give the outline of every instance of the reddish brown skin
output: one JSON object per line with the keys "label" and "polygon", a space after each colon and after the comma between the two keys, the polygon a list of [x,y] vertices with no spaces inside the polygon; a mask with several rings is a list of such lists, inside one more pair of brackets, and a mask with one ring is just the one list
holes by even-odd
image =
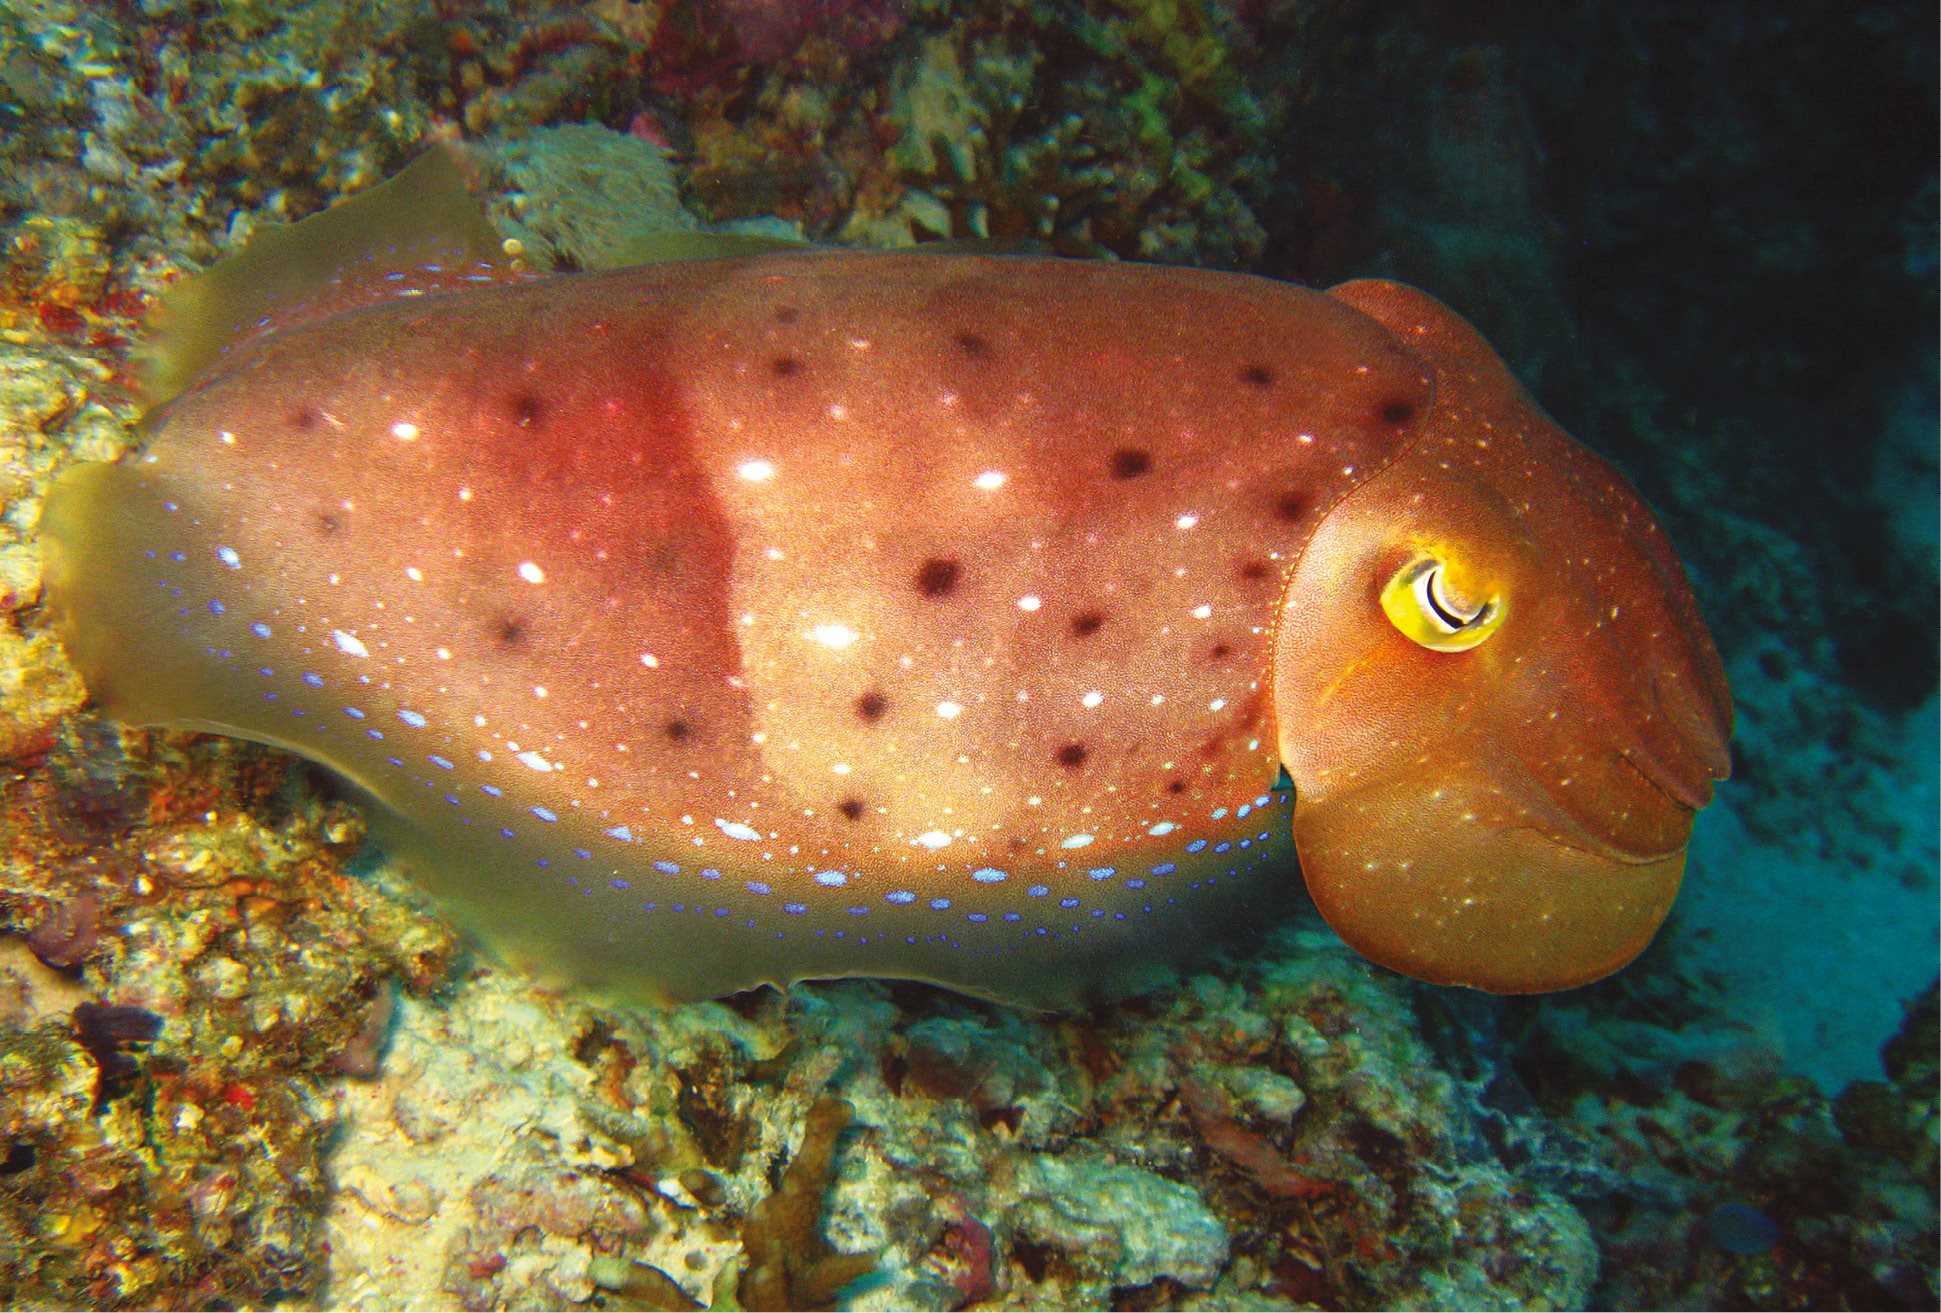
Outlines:
{"label": "reddish brown skin", "polygon": [[[1469,329],[1420,292],[1359,284],[1329,296],[1235,274],[1000,258],[794,254],[653,267],[403,301],[337,315],[238,346],[163,414],[145,462],[75,474],[50,509],[51,580],[64,632],[94,692],[119,715],[263,738],[324,761],[374,798],[378,825],[484,930],[575,975],[678,998],[809,976],[895,974],[1041,1004],[1133,987],[1200,944],[1275,915],[1295,880],[1280,763],[1300,800],[1293,827],[1316,901],[1353,944],[1401,970],[1498,989],[1552,988],[1610,970],[1639,948],[1669,904],[1692,815],[1721,771],[1729,714],[1715,656],[1661,533],[1616,473],[1548,425]],[[1489,645],[1456,656],[1413,648],[1371,607],[1399,552],[1427,534],[1495,560],[1515,609]],[[1550,922],[1450,910],[1450,891],[1549,889]],[[1482,790],[1462,844],[1434,823],[1436,791]],[[1583,749],[1589,783],[1555,784],[1567,756]],[[1634,618],[1606,632],[1591,619],[1617,598]],[[1483,460],[1463,445],[1483,430],[1505,435]],[[1393,874],[1418,851],[1434,878]]]}
{"label": "reddish brown skin", "polygon": [[[1693,816],[1727,772],[1732,709],[1720,662],[1676,558],[1651,513],[1614,468],[1565,436],[1539,411],[1476,332],[1432,298],[1396,284],[1362,282],[1334,289],[1434,365],[1437,403],[1406,454],[1340,504],[1305,549],[1290,584],[1288,615],[1277,640],[1276,687],[1284,758],[1302,794],[1294,825],[1310,892],[1337,931],[1376,960],[1430,980],[1515,992],[1570,987],[1608,974],[1640,952],[1667,912],[1679,886]],[[1470,652],[1430,652],[1398,633],[1374,599],[1381,584],[1418,551],[1470,563],[1510,607],[1498,634]]]}

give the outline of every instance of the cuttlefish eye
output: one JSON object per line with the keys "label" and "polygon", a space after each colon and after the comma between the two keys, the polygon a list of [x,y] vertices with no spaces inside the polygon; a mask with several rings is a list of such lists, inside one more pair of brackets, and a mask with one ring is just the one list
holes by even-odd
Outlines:
{"label": "cuttlefish eye", "polygon": [[1395,628],[1418,645],[1436,651],[1451,652],[1468,650],[1482,643],[1500,627],[1507,608],[1499,595],[1476,598],[1456,565],[1432,555],[1418,554],[1393,575],[1380,595],[1383,608]]}

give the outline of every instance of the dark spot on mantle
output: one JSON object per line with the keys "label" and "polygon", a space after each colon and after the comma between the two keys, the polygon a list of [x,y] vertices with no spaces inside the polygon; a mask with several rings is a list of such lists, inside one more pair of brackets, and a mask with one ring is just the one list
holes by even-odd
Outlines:
{"label": "dark spot on mantle", "polygon": [[1264,365],[1254,364],[1247,366],[1240,371],[1241,380],[1250,385],[1261,388],[1271,387],[1275,380],[1274,372]]}
{"label": "dark spot on mantle", "polygon": [[839,812],[850,821],[856,821],[861,817],[865,809],[863,802],[859,798],[849,797],[842,800],[838,805]]}
{"label": "dark spot on mantle", "polygon": [[968,357],[981,359],[990,356],[992,349],[988,340],[976,334],[967,332],[958,334],[955,340],[958,347]]}
{"label": "dark spot on mantle", "polygon": [[1075,768],[1083,765],[1089,756],[1089,751],[1080,743],[1069,743],[1059,748],[1054,757],[1060,764],[1069,768]]}
{"label": "dark spot on mantle", "polygon": [[675,742],[685,742],[693,736],[694,726],[686,719],[675,718],[667,721],[664,727],[664,732],[669,739]]}
{"label": "dark spot on mantle", "polygon": [[317,532],[323,536],[330,536],[336,534],[342,527],[342,520],[336,515],[327,512],[318,514],[316,521]]}
{"label": "dark spot on mantle", "polygon": [[866,721],[873,723],[881,719],[887,710],[888,704],[887,698],[881,693],[873,690],[860,695],[855,704],[857,713]]}
{"label": "dark spot on mantle", "polygon": [[528,392],[522,392],[512,396],[508,401],[507,408],[516,426],[522,428],[530,428],[540,423],[544,417],[545,405],[534,395]]}
{"label": "dark spot on mantle", "polygon": [[1071,622],[1071,632],[1078,637],[1087,637],[1097,632],[1105,623],[1105,615],[1095,610],[1089,610],[1075,615]]}
{"label": "dark spot on mantle", "polygon": [[502,646],[515,646],[521,644],[527,635],[527,625],[524,620],[514,617],[500,619],[494,627],[494,637]]}
{"label": "dark spot on mantle", "polygon": [[1242,563],[1239,570],[1240,577],[1252,581],[1257,581],[1269,579],[1273,572],[1268,562],[1256,559],[1247,561]]}
{"label": "dark spot on mantle", "polygon": [[1311,505],[1311,499],[1303,493],[1290,491],[1279,497],[1275,504],[1275,513],[1280,519],[1290,522],[1298,521],[1306,515]]}
{"label": "dark spot on mantle", "polygon": [[778,356],[771,361],[771,371],[778,377],[785,378],[792,377],[800,373],[802,367],[800,361],[793,357],[787,356]]}
{"label": "dark spot on mantle", "polygon": [[955,590],[960,580],[962,572],[960,562],[950,558],[930,558],[924,562],[917,573],[916,584],[918,591],[927,597],[935,599],[946,597]]}
{"label": "dark spot on mantle", "polygon": [[1118,479],[1130,479],[1147,474],[1152,468],[1152,458],[1148,451],[1138,448],[1121,448],[1113,452],[1109,465],[1112,476]]}
{"label": "dark spot on mantle", "polygon": [[1381,419],[1385,424],[1396,426],[1408,424],[1415,417],[1416,407],[1411,401],[1398,399],[1390,401],[1383,406],[1380,413]]}

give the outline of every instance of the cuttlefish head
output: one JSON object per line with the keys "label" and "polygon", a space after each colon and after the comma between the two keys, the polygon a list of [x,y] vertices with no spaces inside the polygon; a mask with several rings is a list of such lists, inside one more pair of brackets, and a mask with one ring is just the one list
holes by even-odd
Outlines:
{"label": "cuttlefish head", "polygon": [[1478,334],[1439,302],[1402,285],[1361,281],[1330,293],[1374,318],[1420,356],[1436,387],[1419,439],[1331,510],[1294,563],[1275,642],[1275,699],[1280,751],[1296,791],[1294,831],[1303,872],[1317,907],[1347,942],[1378,962],[1426,980],[1518,993],[1571,987],[1606,975],[1638,954],[1666,916],[1681,880],[1693,817],[1727,773],[1732,710],[1721,665],[1679,563],[1647,507],[1613,467],[1563,434],[1534,406]]}

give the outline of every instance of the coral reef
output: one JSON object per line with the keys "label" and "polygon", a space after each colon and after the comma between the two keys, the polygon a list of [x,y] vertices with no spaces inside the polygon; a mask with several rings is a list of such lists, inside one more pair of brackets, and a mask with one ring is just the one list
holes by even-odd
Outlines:
{"label": "coral reef", "polygon": [[0,1182],[0,1284],[39,1305],[148,1305],[267,1298],[314,1290],[323,1273],[317,1221],[326,1196],[323,1165],[333,1124],[324,1094],[329,1057],[356,1034],[383,980],[396,977],[423,991],[440,980],[454,941],[343,871],[363,831],[346,807],[317,801],[282,759],[221,741],[166,738],[68,719],[37,768],[11,775],[0,811],[0,843],[9,855],[0,906],[26,947],[3,967],[11,1003],[0,1023],[0,1122],[6,1130],[8,1167]]}
{"label": "coral reef", "polygon": [[676,87],[681,119],[693,135],[692,191],[717,219],[771,213],[799,221],[812,235],[874,245],[898,245],[940,237],[1032,241],[1066,252],[1236,266],[1259,255],[1264,234],[1254,214],[1263,145],[1272,125],[1241,74],[1254,54],[1241,22],[1222,6],[1193,3],[1126,5],[1081,3],[949,5],[911,2],[894,36],[869,44],[811,39],[784,63],[729,82]]}
{"label": "coral reef", "polygon": [[122,263],[119,281],[149,288],[171,266],[205,262],[259,221],[293,220],[398,168],[431,132],[474,132],[593,117],[622,121],[639,107],[642,6],[518,0],[427,6],[402,0],[355,4],[324,0],[277,5],[170,0],[137,7],[54,1],[0,12],[0,82],[15,113],[0,152],[0,223],[16,250],[35,225],[73,224],[68,240],[103,242]]}
{"label": "coral reef", "polygon": [[741,1234],[746,1264],[737,1286],[737,1299],[745,1310],[827,1308],[845,1285],[874,1271],[875,1261],[871,1255],[837,1253],[821,1235],[820,1221],[838,1136],[849,1124],[854,1111],[842,1099],[824,1098],[809,1107],[799,1148],[774,1191],[751,1211]]}
{"label": "coral reef", "polygon": [[[1033,1019],[917,987],[854,982],[651,1013],[618,1013],[539,994],[497,971],[476,970],[445,1000],[401,1000],[399,1030],[380,1076],[340,1093],[345,1142],[331,1164],[339,1188],[328,1219],[334,1300],[351,1307],[435,1304],[445,1290],[473,1305],[585,1300],[655,1273],[695,1303],[806,1307],[843,1292],[848,1307],[1079,1306],[1134,1302],[1223,1308],[1236,1300],[1435,1304],[1500,1299],[1559,1307],[1583,1302],[1597,1265],[1588,1227],[1541,1156],[1557,1133],[1524,1111],[1471,1103],[1503,1074],[1501,1055],[1476,1048],[1453,1078],[1414,1027],[1410,987],[1365,965],[1323,934],[1305,930],[1281,946],[1290,956],[1196,979],[1181,995],[1081,1019]],[[858,1132],[838,1140],[853,1107]]]}
{"label": "coral reef", "polygon": [[521,243],[539,268],[598,269],[623,263],[640,242],[660,233],[693,229],[696,220],[681,206],[676,177],[664,150],[638,137],[588,124],[576,124],[487,140],[482,151],[489,177],[505,195],[491,216],[502,232]]}
{"label": "coral reef", "polygon": [[1613,1053],[1585,1053],[1586,1016],[1547,1009],[1518,1059],[1561,1122],[1584,1137],[1605,1169],[1599,1184],[1581,1195],[1605,1254],[1595,1302],[1607,1307],[1927,1307],[1941,1297],[1934,1261],[1937,1045],[1933,989],[1908,1011],[1902,1031],[1886,1046],[1887,1081],[1855,1081],[1836,1099],[1828,1099],[1811,1081],[1780,1071],[1775,1053],[1752,1043],[1681,1059],[1675,1040],[1656,1046],[1661,1062],[1639,1061],[1653,1046],[1637,1042]]}

